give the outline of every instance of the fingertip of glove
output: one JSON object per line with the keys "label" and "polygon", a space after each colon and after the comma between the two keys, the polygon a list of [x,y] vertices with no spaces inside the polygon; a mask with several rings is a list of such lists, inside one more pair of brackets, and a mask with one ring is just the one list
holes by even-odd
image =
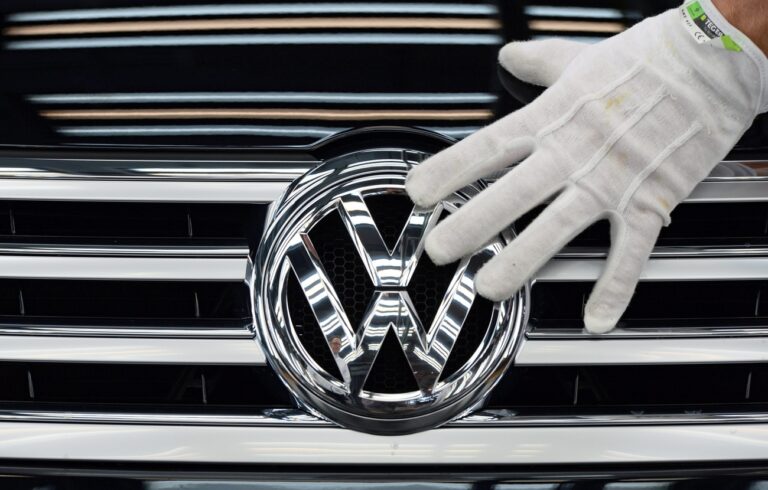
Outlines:
{"label": "fingertip of glove", "polygon": [[[589,333],[598,334],[606,333],[614,329],[618,320],[604,311],[602,313],[600,308],[591,308],[587,307],[585,310],[584,320],[585,328]],[[594,311],[596,309],[599,311]]]}
{"label": "fingertip of glove", "polygon": [[498,61],[504,69],[516,76],[520,76],[517,72],[517,65],[516,61],[519,61],[523,55],[525,50],[521,49],[524,42],[511,42],[501,48],[498,55]]}
{"label": "fingertip of glove", "polygon": [[419,167],[411,170],[406,177],[405,188],[406,192],[411,200],[419,207],[426,208],[432,207],[438,203],[440,199],[434,197],[434,187],[430,182],[431,179],[421,175]]}
{"label": "fingertip of glove", "polygon": [[478,273],[475,279],[475,290],[481,296],[495,302],[503,301],[513,296],[520,287],[512,284],[503,278],[498,276],[495,272],[487,267],[483,267]]}
{"label": "fingertip of glove", "polygon": [[435,228],[426,238],[425,243],[425,250],[432,262],[439,266],[448,264],[455,261],[457,259],[445,242],[440,233],[439,228]]}

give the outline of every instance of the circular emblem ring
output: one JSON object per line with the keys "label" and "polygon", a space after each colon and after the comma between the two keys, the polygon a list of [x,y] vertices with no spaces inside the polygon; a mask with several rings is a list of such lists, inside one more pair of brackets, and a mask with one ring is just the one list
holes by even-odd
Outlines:
{"label": "circular emblem ring", "polygon": [[[253,259],[251,282],[255,332],[271,365],[295,397],[308,410],[348,428],[376,434],[404,434],[435,427],[475,410],[512,361],[522,324],[524,294],[489,306],[486,325],[474,351],[448,374],[445,369],[476,298],[473,283],[476,272],[491,257],[500,252],[506,240],[500,236],[475,255],[458,263],[447,290],[434,292],[439,304],[433,318],[423,318],[408,293],[408,287],[420,260],[429,260],[423,250],[425,236],[445,213],[452,213],[482,189],[476,184],[455,193],[433,209],[412,209],[394,245],[386,244],[365,202],[372,196],[404,195],[405,178],[410,168],[425,158],[423,153],[399,150],[368,150],[342,156],[322,164],[295,181],[273,208],[269,226]],[[312,241],[310,231],[335,212],[342,221],[349,247],[361,260],[374,291],[359,325],[354,325]],[[402,392],[377,392],[366,385],[377,372],[372,369],[386,336],[394,334],[416,381],[415,388]],[[299,285],[337,369],[324,368],[299,337],[288,290],[291,279]]]}

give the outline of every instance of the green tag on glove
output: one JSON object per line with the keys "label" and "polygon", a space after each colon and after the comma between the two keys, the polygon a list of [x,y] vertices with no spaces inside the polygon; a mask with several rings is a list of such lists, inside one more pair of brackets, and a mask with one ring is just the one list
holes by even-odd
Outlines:
{"label": "green tag on glove", "polygon": [[684,5],[681,9],[684,25],[694,38],[700,44],[704,44],[719,40],[713,46],[719,46],[733,52],[740,52],[743,50],[736,41],[729,35],[723,32],[708,15],[699,1],[694,1]]}

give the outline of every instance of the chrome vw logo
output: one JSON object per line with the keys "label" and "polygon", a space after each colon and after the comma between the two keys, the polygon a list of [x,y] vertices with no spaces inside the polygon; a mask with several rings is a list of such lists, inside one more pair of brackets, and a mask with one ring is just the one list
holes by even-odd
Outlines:
{"label": "chrome vw logo", "polygon": [[[463,190],[433,209],[413,209],[392,243],[386,243],[366,201],[374,196],[403,195],[406,172],[424,156],[417,153],[389,150],[359,152],[327,162],[296,181],[276,205],[270,225],[253,260],[252,287],[256,333],[272,366],[305,408],[349,428],[375,433],[392,434],[412,432],[434,427],[475,409],[509,364],[516,345],[521,321],[521,297],[495,305],[487,304],[483,325],[472,327],[482,334],[468,352],[450,372],[446,370],[477,301],[473,284],[476,273],[487,259],[502,250],[502,237],[477,254],[454,266],[446,289],[426,292],[434,295],[438,306],[430,318],[425,318],[408,292],[420,261],[429,260],[423,252],[424,238],[444,213],[454,211],[480,189],[471,187]],[[368,385],[375,376],[387,335],[394,335],[415,381],[415,387],[401,392],[377,392]],[[341,240],[363,265],[365,276],[350,274],[351,264],[342,263],[332,276],[312,235],[313,229],[332,217],[341,222],[338,234],[320,239]],[[372,290],[361,318],[354,322],[344,301],[349,289]],[[301,301],[311,313],[309,321],[297,313],[296,296],[289,293],[291,280],[299,286]],[[324,345],[308,344],[301,333],[315,327],[314,335]]]}

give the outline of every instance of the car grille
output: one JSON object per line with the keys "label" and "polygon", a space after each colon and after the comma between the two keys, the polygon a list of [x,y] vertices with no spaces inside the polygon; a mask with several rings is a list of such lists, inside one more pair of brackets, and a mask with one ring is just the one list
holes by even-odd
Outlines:
{"label": "car grille", "polygon": [[[268,366],[250,331],[251,313],[247,283],[248,257],[264,229],[270,203],[299,175],[319,162],[307,154],[278,154],[255,158],[237,155],[224,160],[199,155],[185,158],[128,154],[93,157],[79,154],[52,156],[0,156],[0,216],[0,420],[25,420],[194,424],[326,424],[301,409]],[[605,424],[762,420],[767,417],[768,373],[761,336],[768,334],[768,163],[742,161],[722,164],[753,173],[749,176],[719,176],[704,182],[672,216],[672,225],[663,232],[633,303],[616,331],[597,340],[582,331],[583,308],[606,253],[608,229],[601,223],[580,235],[536,276],[531,289],[527,331],[514,364],[483,406],[455,424]],[[366,304],[365,275],[335,222],[313,229],[321,258],[352,317],[360,317]],[[424,260],[410,287],[417,309],[433,316],[436,305],[432,292],[442,288],[444,270]],[[388,195],[368,203],[385,239],[391,242],[410,205]],[[382,391],[402,389],[409,381],[396,347],[388,355],[381,354],[386,365],[368,388]],[[315,333],[309,308],[296,308],[292,315],[304,314],[302,338],[305,348],[322,353],[327,347]],[[478,342],[469,328],[455,354],[459,360],[470,355]],[[519,232],[535,216],[536,210],[514,225]]]}

